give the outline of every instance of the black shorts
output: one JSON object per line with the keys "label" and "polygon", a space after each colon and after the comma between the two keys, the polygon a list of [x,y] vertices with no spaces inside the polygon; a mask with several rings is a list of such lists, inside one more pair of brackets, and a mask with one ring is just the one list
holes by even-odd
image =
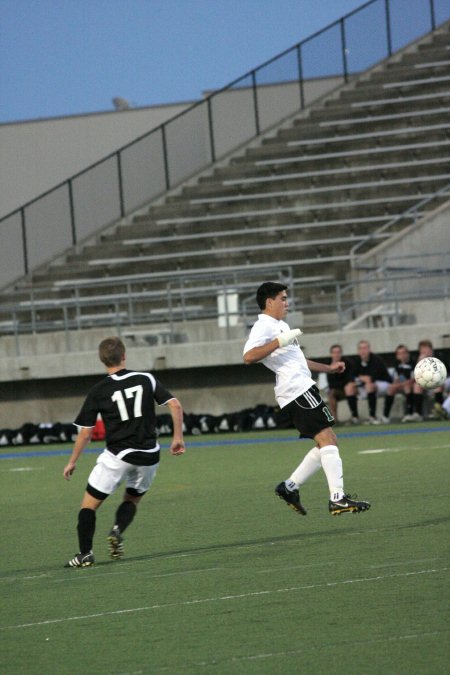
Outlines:
{"label": "black shorts", "polygon": [[292,401],[284,408],[290,415],[295,427],[300,432],[300,437],[309,438],[313,438],[321,431],[326,428],[333,426],[335,422],[334,418],[329,409],[322,399],[317,386],[313,385],[303,394]]}

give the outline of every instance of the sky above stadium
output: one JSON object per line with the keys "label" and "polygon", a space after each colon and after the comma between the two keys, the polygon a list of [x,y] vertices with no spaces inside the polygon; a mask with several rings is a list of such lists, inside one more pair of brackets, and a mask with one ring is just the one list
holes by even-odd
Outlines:
{"label": "sky above stadium", "polygon": [[113,110],[112,97],[121,97],[135,107],[197,100],[206,91],[221,88],[250,70],[363,4],[363,0],[0,0],[0,123]]}

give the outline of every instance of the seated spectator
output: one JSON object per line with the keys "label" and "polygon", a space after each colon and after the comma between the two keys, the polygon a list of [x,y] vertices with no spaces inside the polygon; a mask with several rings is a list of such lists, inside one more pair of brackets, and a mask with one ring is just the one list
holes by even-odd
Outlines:
{"label": "seated spectator", "polygon": [[[336,422],[338,422],[338,416],[337,412],[338,402],[347,398],[348,394],[348,385],[353,379],[353,364],[350,359],[342,355],[342,348],[340,344],[335,344],[330,347],[331,363],[343,361],[346,367],[344,372],[340,373],[336,372],[332,373],[327,373],[326,377],[328,385],[327,391],[328,399],[328,406]],[[357,414],[357,409],[353,410],[349,404],[352,420],[358,423]]]}
{"label": "seated spectator", "polygon": [[[432,413],[428,416],[432,419],[446,419],[446,412],[443,408],[445,383],[440,387],[436,388],[432,392],[434,399],[434,404]],[[423,339],[418,343],[418,355],[417,362],[427,357],[435,356],[445,363],[440,354],[435,353],[431,340]],[[424,398],[424,390],[415,381],[413,391],[414,391],[415,405],[420,414],[420,419],[422,419]],[[448,372],[448,366],[445,364]]]}
{"label": "seated spectator", "polygon": [[377,394],[385,395],[391,382],[391,377],[382,358],[371,352],[371,348],[370,343],[366,340],[360,340],[358,344],[358,354],[354,359],[354,380],[349,384],[348,389],[349,393],[347,399],[352,410],[357,411],[357,400],[358,388],[364,389],[367,395],[369,411],[369,417],[366,424],[380,424],[380,420],[376,416],[376,412]]}
{"label": "seated spectator", "polygon": [[444,400],[443,405],[442,403],[443,413],[443,419],[450,420],[450,393],[448,393],[450,389],[450,378],[447,378],[445,387],[446,385],[447,396]]}
{"label": "seated spectator", "polygon": [[399,344],[395,351],[395,360],[393,380],[388,388],[385,396],[383,414],[380,419],[382,423],[390,423],[390,414],[396,393],[402,393],[406,395],[405,415],[401,418],[403,422],[410,421],[415,421],[416,414],[413,409],[413,401],[414,371],[415,363],[411,358],[409,351],[405,345]]}

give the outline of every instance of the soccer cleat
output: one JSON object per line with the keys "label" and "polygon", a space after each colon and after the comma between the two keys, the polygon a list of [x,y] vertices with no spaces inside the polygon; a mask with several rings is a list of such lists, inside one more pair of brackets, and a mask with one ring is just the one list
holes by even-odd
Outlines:
{"label": "soccer cleat", "polygon": [[345,495],[342,499],[338,501],[329,501],[329,511],[331,515],[339,515],[343,513],[351,513],[349,512],[357,513],[363,511],[367,511],[371,506],[369,502],[363,501],[358,501],[350,497],[350,495]]}
{"label": "soccer cleat", "polygon": [[383,424],[389,424],[390,422],[390,418],[388,416],[382,415],[380,418],[380,423]]}
{"label": "soccer cleat", "polygon": [[354,416],[353,416],[350,421],[350,424],[355,425],[359,425],[361,423],[359,418]]}
{"label": "soccer cleat", "polygon": [[75,557],[68,561],[68,562],[63,566],[67,568],[74,567],[72,568],[79,567],[88,567],[94,565],[95,560],[94,555],[92,551],[88,552],[90,553],[85,554],[77,553]]}
{"label": "soccer cleat", "polygon": [[284,481],[275,487],[275,494],[277,495],[287,503],[289,507],[298,513],[305,515],[308,513],[301,503],[300,500],[299,490],[297,489],[291,491],[287,489]]}
{"label": "soccer cleat", "polygon": [[120,532],[119,528],[115,525],[111,530],[108,536],[108,541],[109,547],[110,557],[114,559],[118,559],[122,556],[124,552],[123,543],[123,539]]}
{"label": "soccer cleat", "polygon": [[365,422],[364,424],[369,425],[380,425],[380,420],[373,416],[369,416],[369,417]]}
{"label": "soccer cleat", "polygon": [[441,420],[447,419],[447,415],[445,411],[440,403],[436,402],[433,407],[433,412],[431,417],[430,415],[430,419]]}

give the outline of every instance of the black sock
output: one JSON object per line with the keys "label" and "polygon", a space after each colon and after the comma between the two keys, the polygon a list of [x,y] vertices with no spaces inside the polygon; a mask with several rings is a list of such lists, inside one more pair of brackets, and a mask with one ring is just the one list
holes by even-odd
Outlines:
{"label": "black sock", "polygon": [[406,414],[412,414],[414,410],[414,394],[415,393],[411,392],[406,395]]}
{"label": "black sock", "polygon": [[88,508],[84,508],[79,511],[78,518],[78,523],[77,527],[80,551],[84,555],[88,553],[92,550],[93,536],[94,538],[96,519],[96,512],[93,510]]}
{"label": "black sock", "polygon": [[384,413],[383,413],[385,417],[389,417],[390,412],[394,401],[394,396],[386,394],[384,404]]}
{"label": "black sock", "polygon": [[116,518],[115,523],[118,527],[121,533],[129,526],[133,519],[135,515],[137,508],[134,502],[127,501],[123,501],[118,508],[116,512]]}
{"label": "black sock", "polygon": [[417,393],[419,394],[414,394],[414,409],[415,413],[422,415],[423,403],[423,394]]}
{"label": "black sock", "polygon": [[376,404],[377,396],[376,392],[369,392],[367,398],[368,399],[369,415],[371,417],[375,417],[376,415]]}
{"label": "black sock", "polygon": [[348,405],[350,409],[353,418],[354,417],[358,417],[357,403],[357,399],[356,395],[350,395],[346,397]]}
{"label": "black sock", "polygon": [[435,403],[442,405],[444,399],[443,396],[443,392],[436,392],[434,395],[434,399]]}

